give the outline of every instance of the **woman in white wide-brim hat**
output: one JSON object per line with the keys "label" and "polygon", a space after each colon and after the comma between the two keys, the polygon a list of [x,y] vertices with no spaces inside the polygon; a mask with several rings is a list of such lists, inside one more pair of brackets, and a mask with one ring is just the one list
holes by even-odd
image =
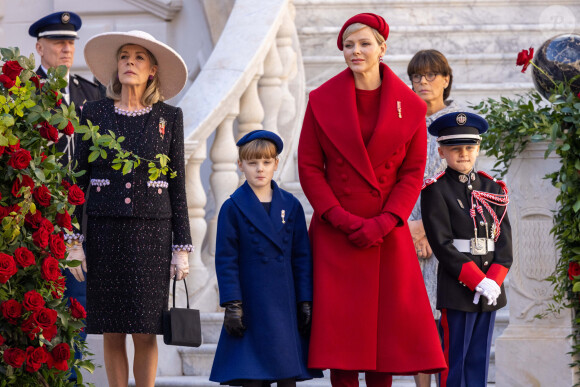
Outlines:
{"label": "woman in white wide-brim hat", "polygon": [[[178,94],[186,83],[187,69],[181,57],[173,49],[143,31],[102,33],[89,40],[85,48],[85,60],[96,78],[107,86],[107,98],[84,104],[80,123],[98,125],[102,134],[113,131],[118,138],[123,136],[122,148],[145,159],[154,160],[158,154],[168,155],[170,169],[176,172],[174,179],[162,174],[154,181],[149,180],[147,165],[142,165],[125,174],[112,168],[112,157],[89,162],[92,140],[79,141],[75,154],[77,171],[86,170],[85,174],[76,179],[82,190],[90,190],[86,211],[87,219],[83,222],[82,206],[78,206],[75,214],[80,224],[86,223],[86,230],[77,230],[77,241],[82,233],[86,234],[87,292],[87,332],[93,334],[103,334],[105,365],[110,386],[126,386],[128,382],[128,363],[125,342],[126,335],[131,334],[135,345],[134,372],[136,386],[154,386],[157,363],[156,335],[162,333],[162,311],[167,308],[170,277],[181,279],[188,275],[188,255],[192,250],[185,190],[183,117],[181,109],[161,102]],[[69,247],[69,259],[86,260],[80,243]],[[81,266],[71,269],[77,280],[84,280]]]}

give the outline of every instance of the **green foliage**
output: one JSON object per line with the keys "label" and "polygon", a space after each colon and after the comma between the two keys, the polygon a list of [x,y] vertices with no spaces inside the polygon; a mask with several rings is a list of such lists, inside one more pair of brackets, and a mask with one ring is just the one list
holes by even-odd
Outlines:
{"label": "green foliage", "polygon": [[[68,188],[62,181],[74,182],[79,173],[73,173],[59,162],[62,155],[40,130],[41,126],[48,127],[57,134],[69,126],[79,127],[74,107],[67,107],[58,103],[62,96],[59,90],[65,85],[66,66],[48,70],[47,79],[40,80],[36,75],[33,55],[22,57],[18,48],[0,48],[2,59],[5,63],[0,74],[0,255],[0,303],[18,303],[22,311],[11,321],[5,316],[3,307],[0,313],[0,386],[74,386],[68,379],[73,368],[79,376],[81,367],[91,372],[93,368],[85,342],[80,340],[79,333],[84,327],[84,320],[72,317],[72,311],[63,295],[65,283],[60,271],[70,266],[66,258],[63,235],[71,232],[67,225],[57,221],[57,216],[71,215],[75,208],[68,200]],[[24,363],[19,367],[7,362],[7,352],[17,350],[24,351],[43,348],[47,357],[35,360],[26,355]],[[69,369],[63,371],[54,367],[52,362],[59,356],[54,349],[59,345],[70,350],[70,358],[66,362]],[[32,290],[42,298],[43,305],[35,309],[25,307],[25,294]],[[49,326],[41,327],[37,319],[40,310],[57,316],[54,323],[49,319]],[[17,257],[24,248],[33,256],[33,261],[24,264]],[[51,279],[43,265],[51,259],[57,264]],[[74,360],[74,347],[78,347],[85,356],[83,361]],[[46,230],[48,245],[39,242],[40,229]],[[16,155],[28,155],[25,162],[15,165]],[[34,215],[45,223],[35,223]]]}
{"label": "green foliage", "polygon": [[572,308],[574,312],[573,327],[572,367],[580,367],[580,135],[580,96],[572,92],[570,86],[580,75],[565,82],[556,82],[547,105],[538,93],[534,92],[516,99],[502,98],[498,101],[491,99],[473,107],[487,118],[490,128],[482,143],[482,148],[490,155],[497,157],[496,170],[501,171],[504,166],[506,171],[512,161],[525,147],[531,141],[549,141],[546,157],[554,151],[560,157],[560,169],[546,176],[558,191],[556,200],[560,208],[554,213],[554,225],[551,230],[560,253],[554,274],[547,279],[553,284],[554,290],[553,302],[549,307],[549,312],[558,313],[564,308]]}

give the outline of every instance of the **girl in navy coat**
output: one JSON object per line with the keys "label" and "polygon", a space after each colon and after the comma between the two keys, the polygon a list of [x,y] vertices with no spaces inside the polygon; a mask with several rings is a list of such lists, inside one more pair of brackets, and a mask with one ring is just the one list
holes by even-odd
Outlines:
{"label": "girl in navy coat", "polygon": [[245,174],[246,182],[234,192],[221,208],[218,219],[216,250],[216,269],[220,294],[220,303],[225,309],[224,322],[209,380],[231,385],[260,386],[264,383],[277,382],[279,386],[295,386],[297,380],[303,380],[322,376],[321,372],[307,370],[308,337],[310,328],[312,304],[312,262],[304,212],[300,203],[293,195],[279,188],[272,179],[278,164],[278,155],[284,146],[280,137],[269,131],[257,130],[249,133],[239,140],[239,168]]}

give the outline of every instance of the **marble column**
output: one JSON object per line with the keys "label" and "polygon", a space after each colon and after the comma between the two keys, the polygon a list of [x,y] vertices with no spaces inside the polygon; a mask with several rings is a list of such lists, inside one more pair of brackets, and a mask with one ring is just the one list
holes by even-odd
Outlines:
{"label": "marble column", "polygon": [[[552,285],[545,279],[553,273],[559,255],[553,237],[550,232],[553,222],[552,212],[557,209],[556,199],[557,191],[544,176],[560,168],[559,160],[554,153],[547,159],[543,158],[548,143],[531,143],[521,155],[514,161],[506,178],[510,192],[509,216],[512,227],[514,262],[509,273],[510,285],[508,294],[509,310],[509,324],[500,337],[495,340],[495,352],[496,382],[498,387],[509,386],[571,386],[578,382],[575,370],[568,365],[572,359],[568,353],[571,349],[571,324],[572,318],[570,309],[565,309],[558,315],[548,313],[548,304],[552,304]],[[545,318],[539,319],[534,316],[547,313]]]}

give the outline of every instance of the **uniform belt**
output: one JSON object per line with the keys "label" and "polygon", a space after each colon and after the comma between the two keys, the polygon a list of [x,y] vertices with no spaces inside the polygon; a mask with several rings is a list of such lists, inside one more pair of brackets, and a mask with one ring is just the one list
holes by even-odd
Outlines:
{"label": "uniform belt", "polygon": [[[461,252],[466,253],[470,253],[471,251],[471,240],[467,239],[455,239],[454,241],[453,239],[453,244],[458,251]],[[495,243],[493,239],[487,239],[487,251],[494,251],[495,249]]]}

